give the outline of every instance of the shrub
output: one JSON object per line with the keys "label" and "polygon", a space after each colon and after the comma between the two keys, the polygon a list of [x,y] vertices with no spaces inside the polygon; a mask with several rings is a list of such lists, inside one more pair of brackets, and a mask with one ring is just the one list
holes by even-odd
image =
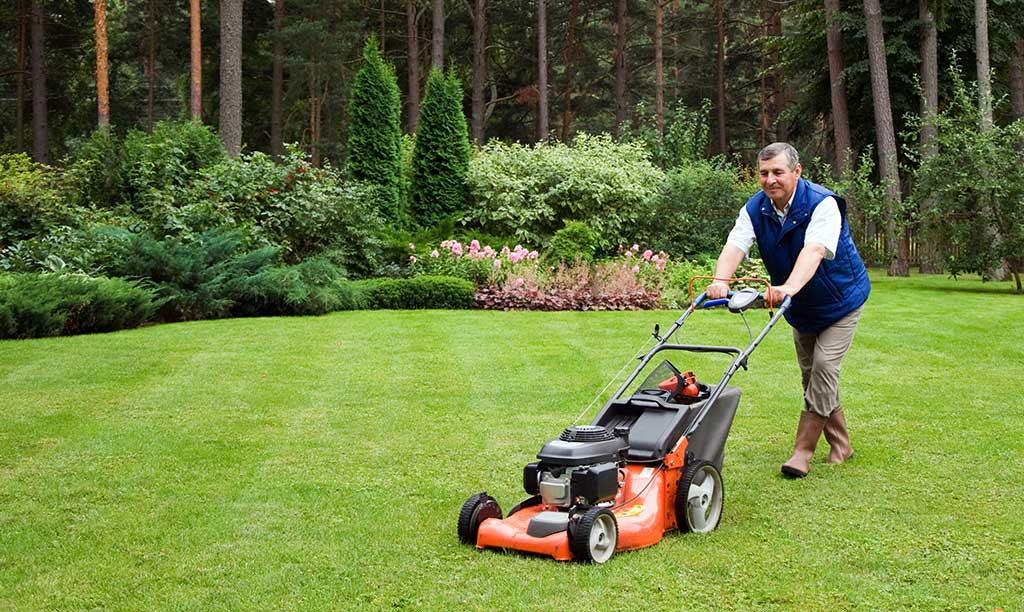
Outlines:
{"label": "shrub", "polygon": [[151,133],[130,129],[122,140],[106,128],[100,128],[77,149],[74,160],[69,166],[68,173],[73,198],[80,204],[98,208],[112,208],[122,204],[147,219],[162,208],[173,207],[177,190],[189,184],[200,170],[215,164],[227,158],[222,143],[211,127],[191,121],[158,122]]}
{"label": "shrub", "polygon": [[69,188],[68,199],[80,206],[104,209],[113,208],[122,201],[124,188],[120,176],[122,160],[122,140],[108,127],[100,127],[83,140],[70,142],[70,152],[65,164],[66,169],[65,174]]}
{"label": "shrub", "polygon": [[606,252],[625,241],[625,236],[631,235],[647,200],[652,196],[663,179],[663,173],[651,163],[648,153],[640,143],[616,143],[608,135],[594,136],[579,134],[571,146],[560,143],[540,144],[530,147],[493,141],[478,153],[471,162],[467,180],[475,204],[466,216],[466,221],[486,232],[514,236],[521,242],[545,246],[566,220],[583,221],[598,237],[600,248]]}
{"label": "shrub", "polygon": [[578,221],[566,221],[565,227],[555,232],[545,253],[545,259],[557,262],[570,262],[578,258],[588,262],[592,260],[598,245],[598,238],[585,223]]}
{"label": "shrub", "polygon": [[720,251],[741,207],[756,190],[754,186],[739,179],[737,171],[730,166],[704,161],[683,164],[668,173],[656,194],[647,204],[640,225],[639,236],[655,248],[686,257],[692,257],[703,254],[716,254]]}
{"label": "shrub", "polygon": [[226,229],[215,229],[201,234],[189,243],[176,238],[158,240],[146,235],[136,235],[126,244],[109,271],[113,276],[146,279],[152,282],[163,302],[159,311],[159,319],[166,321],[194,320],[227,316],[235,304],[231,296],[231,287],[245,277],[255,275],[277,261],[277,249],[271,246],[246,252],[242,246],[242,238],[239,232]]}
{"label": "shrub", "polygon": [[234,303],[230,313],[237,316],[318,315],[339,310],[358,309],[359,303],[354,287],[345,282],[342,270],[325,259],[311,259],[296,265],[281,267],[269,267],[249,276],[239,277],[228,284],[227,292]]}
{"label": "shrub", "polygon": [[154,290],[136,283],[120,279],[96,278],[73,275],[41,274],[0,274],[0,338],[29,338],[111,331],[136,327],[150,319],[159,306]]}
{"label": "shrub", "polygon": [[339,265],[358,274],[369,274],[375,271],[380,263],[383,248],[379,236],[383,223],[377,211],[387,205],[389,195],[386,189],[377,185],[354,181],[346,184],[332,167],[313,168],[300,151],[292,147],[279,164],[259,151],[204,169],[195,182],[179,197],[186,204],[176,209],[168,209],[159,224],[162,233],[190,238],[195,234],[220,226],[241,227],[255,243],[267,246],[279,246],[286,261],[296,262],[325,251],[333,251],[332,259]]}
{"label": "shrub", "polygon": [[60,185],[56,173],[44,166],[32,162],[24,153],[0,156],[0,250],[20,240],[30,239],[47,233],[58,227],[76,224],[73,213],[62,201]]}
{"label": "shrub", "polygon": [[382,309],[463,309],[472,307],[474,302],[474,287],[472,282],[460,278],[441,276],[420,276],[406,279],[382,279],[364,287],[367,307]]}
{"label": "shrub", "polygon": [[[488,245],[481,246],[480,241],[474,239],[465,244],[457,240],[451,239],[440,242],[442,243],[428,254],[409,255],[411,273],[415,275],[452,276],[472,281],[477,286],[499,283],[516,268],[523,265],[534,266],[538,257],[538,252],[529,250],[517,244],[512,250],[507,245],[497,250]],[[410,244],[413,250],[416,245]]]}
{"label": "shrub", "polygon": [[460,81],[451,72],[447,76],[434,69],[428,79],[414,146],[411,203],[411,212],[414,220],[421,225],[432,225],[448,215],[464,211],[467,201],[466,175],[469,163],[470,151],[466,121],[462,108],[463,93]]}
{"label": "shrub", "polygon": [[378,185],[384,193],[379,211],[383,216],[393,220],[398,217],[401,156],[400,96],[394,69],[381,58],[376,36],[370,36],[364,45],[363,56],[365,63],[355,76],[349,106],[349,154],[347,166],[350,176],[355,179]]}
{"label": "shrub", "polygon": [[585,262],[578,260],[570,264],[560,263],[548,271],[536,267],[523,269],[516,275],[510,275],[500,284],[482,288],[477,291],[476,306],[486,309],[519,310],[623,310],[650,309],[656,305],[658,293],[644,285],[634,268],[623,261],[604,262],[593,267]]}

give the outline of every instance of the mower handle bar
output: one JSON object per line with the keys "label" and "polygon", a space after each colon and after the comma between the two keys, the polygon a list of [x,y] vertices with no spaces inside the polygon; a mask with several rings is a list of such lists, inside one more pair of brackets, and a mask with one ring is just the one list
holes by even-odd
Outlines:
{"label": "mower handle bar", "polygon": [[[766,325],[744,350],[731,347],[673,344],[669,343],[670,338],[674,335],[692,313],[699,307],[712,307],[728,303],[729,299],[708,301],[706,291],[701,293],[674,323],[667,333],[659,339],[655,346],[640,358],[641,362],[614,395],[612,399],[619,399],[656,354],[663,350],[685,350],[693,352],[718,352],[737,355],[725,373],[683,435],[689,437],[698,427],[739,367],[746,369],[749,356],[756,348],[790,307],[791,301],[790,296],[785,297]],[[732,297],[735,293],[730,291],[728,296]],[[765,297],[761,292],[760,297]]]}

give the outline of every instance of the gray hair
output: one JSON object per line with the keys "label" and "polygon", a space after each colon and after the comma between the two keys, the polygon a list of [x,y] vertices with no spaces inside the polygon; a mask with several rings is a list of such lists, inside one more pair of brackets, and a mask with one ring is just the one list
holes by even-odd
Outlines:
{"label": "gray hair", "polygon": [[762,161],[768,161],[780,155],[785,155],[787,159],[788,165],[790,170],[794,170],[799,163],[799,156],[795,148],[789,144],[784,142],[775,142],[763,148],[758,155],[758,159]]}

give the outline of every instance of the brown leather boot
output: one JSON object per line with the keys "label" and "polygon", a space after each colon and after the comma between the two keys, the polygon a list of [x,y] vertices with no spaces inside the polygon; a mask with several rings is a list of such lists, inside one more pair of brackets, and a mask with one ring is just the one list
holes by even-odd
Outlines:
{"label": "brown leather boot", "polygon": [[796,441],[792,457],[781,466],[781,471],[784,476],[791,478],[803,478],[810,470],[810,466],[817,443],[828,419],[812,412],[805,410],[801,412],[796,438]]}
{"label": "brown leather boot", "polygon": [[831,448],[827,462],[830,464],[839,464],[844,462],[851,458],[854,452],[850,443],[843,410],[840,406],[831,414],[826,423],[824,429],[824,436]]}

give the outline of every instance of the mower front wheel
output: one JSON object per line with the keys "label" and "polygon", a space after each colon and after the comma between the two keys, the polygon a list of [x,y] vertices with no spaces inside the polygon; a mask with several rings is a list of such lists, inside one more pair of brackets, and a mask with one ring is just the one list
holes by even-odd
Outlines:
{"label": "mower front wheel", "polygon": [[579,561],[586,562],[603,563],[610,559],[615,552],[618,536],[617,522],[612,511],[607,508],[594,507],[587,510],[575,520],[574,525],[570,522],[570,546],[575,556]]}
{"label": "mower front wheel", "polygon": [[480,524],[488,518],[502,518],[502,512],[496,500],[485,492],[472,495],[463,505],[458,520],[458,534],[461,541],[468,544],[476,544],[477,534]]}
{"label": "mower front wheel", "polygon": [[707,461],[697,461],[691,466],[687,466],[679,482],[675,506],[678,528],[683,532],[706,533],[713,531],[720,523],[724,501],[724,488],[721,475],[715,465]]}

